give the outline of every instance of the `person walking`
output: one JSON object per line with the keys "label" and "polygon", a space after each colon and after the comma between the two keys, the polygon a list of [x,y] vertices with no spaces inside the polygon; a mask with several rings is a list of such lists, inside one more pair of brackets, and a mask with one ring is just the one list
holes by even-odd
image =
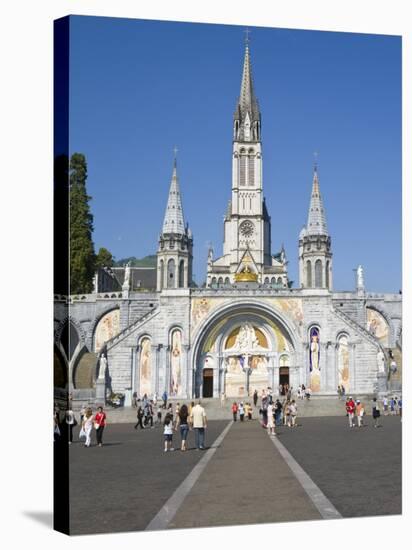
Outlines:
{"label": "person walking", "polygon": [[377,401],[377,398],[375,397],[372,402],[372,414],[374,421],[374,428],[381,427],[381,425],[379,424],[380,412],[379,405]]}
{"label": "person walking", "polygon": [[355,407],[355,403],[352,398],[353,397],[349,397],[345,405],[349,423],[349,427],[352,428],[354,427],[354,421]]}
{"label": "person walking", "polygon": [[137,429],[139,427],[142,429],[144,429],[143,420],[144,416],[144,412],[141,406],[139,406],[137,412],[137,422],[134,427],[134,429]]}
{"label": "person walking", "polygon": [[170,451],[174,451],[174,449],[172,445],[173,435],[173,421],[172,417],[168,414],[166,414],[164,424],[164,432],[163,430],[164,438],[164,452]]}
{"label": "person walking", "polygon": [[297,416],[297,406],[295,400],[292,400],[292,401],[289,406],[291,422],[291,428],[295,428],[297,426],[296,422]]}
{"label": "person walking", "polygon": [[187,450],[186,446],[186,442],[189,430],[189,413],[187,405],[183,404],[179,410],[179,412],[176,418],[176,431],[178,427],[180,427],[181,445],[181,451],[185,451]]}
{"label": "person walking", "polygon": [[102,447],[103,442],[102,438],[104,429],[107,423],[106,418],[106,414],[103,410],[103,407],[99,406],[98,411],[95,416],[94,421],[94,426],[96,430],[96,437],[97,443],[99,447]]}
{"label": "person walking", "polygon": [[73,427],[77,425],[77,421],[73,412],[71,408],[70,408],[66,411],[65,416],[65,420],[68,430],[68,444],[71,445],[73,441]]}
{"label": "person walking", "polygon": [[384,416],[387,416],[388,414],[388,400],[386,396],[385,396],[383,400],[383,406]]}
{"label": "person walking", "polygon": [[168,395],[166,391],[167,390],[165,390],[162,396],[163,404],[163,408],[166,409],[167,403]]}
{"label": "person walking", "polygon": [[190,417],[190,422],[195,432],[195,443],[197,449],[204,450],[205,446],[205,431],[207,428],[207,419],[205,409],[201,405],[200,399],[198,402],[192,409]]}
{"label": "person walking", "polygon": [[356,415],[358,428],[362,427],[363,425],[364,407],[360,400],[357,400],[355,410],[356,408]]}
{"label": "person walking", "polygon": [[398,405],[399,411],[400,420],[402,421],[402,397],[400,397],[398,401]]}
{"label": "person walking", "polygon": [[239,417],[241,422],[245,421],[244,420],[245,413],[245,409],[242,401],[239,405]]}
{"label": "person walking", "polygon": [[237,422],[237,417],[238,407],[236,402],[233,402],[231,409],[233,416],[233,421]]}
{"label": "person walking", "polygon": [[393,397],[391,397],[390,404],[390,411],[391,415],[395,415],[395,398]]}
{"label": "person walking", "polygon": [[85,447],[90,447],[91,443],[91,434],[93,426],[93,415],[92,408],[88,407],[85,412],[83,419],[82,426],[84,432],[86,436]]}
{"label": "person walking", "polygon": [[267,432],[269,436],[273,436],[276,435],[275,429],[274,412],[274,406],[270,401],[267,407],[267,422],[266,426],[267,428]]}
{"label": "person walking", "polygon": [[246,406],[246,412],[248,420],[252,420],[252,415],[253,411],[252,407],[250,403],[247,403]]}
{"label": "person walking", "polygon": [[258,393],[256,389],[255,388],[253,395],[253,399],[254,407],[258,406],[257,405],[258,397]]}
{"label": "person walking", "polygon": [[268,397],[265,392],[264,394],[263,392],[261,406],[262,421],[262,425],[265,429],[267,426],[268,418],[268,414],[267,410],[269,402]]}
{"label": "person walking", "polygon": [[281,426],[282,405],[282,404],[278,398],[275,403],[275,425],[277,426]]}

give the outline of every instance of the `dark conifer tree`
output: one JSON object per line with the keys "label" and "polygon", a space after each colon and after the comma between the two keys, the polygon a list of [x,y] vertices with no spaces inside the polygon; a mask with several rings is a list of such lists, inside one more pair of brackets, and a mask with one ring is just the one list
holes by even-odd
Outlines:
{"label": "dark conifer tree", "polygon": [[70,294],[90,293],[93,289],[93,278],[95,270],[95,260],[94,247],[92,239],[93,225],[93,216],[90,210],[89,202],[91,198],[87,193],[86,187],[87,173],[87,163],[84,155],[79,153],[74,153],[70,160],[70,236]]}
{"label": "dark conifer tree", "polygon": [[97,256],[96,257],[96,268],[111,267],[114,265],[114,259],[111,253],[107,248],[101,247],[98,252]]}

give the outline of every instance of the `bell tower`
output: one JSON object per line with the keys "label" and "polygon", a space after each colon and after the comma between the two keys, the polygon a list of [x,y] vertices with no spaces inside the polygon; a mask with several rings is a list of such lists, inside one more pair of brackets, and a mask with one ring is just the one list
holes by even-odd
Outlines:
{"label": "bell tower", "polygon": [[320,191],[317,164],[315,163],[313,175],[312,191],[311,196],[308,215],[307,225],[302,228],[299,238],[299,279],[301,288],[325,288],[332,291],[332,261],[331,238],[328,233],[324,206]]}
{"label": "bell tower", "polygon": [[172,176],[162,230],[160,235],[157,256],[157,290],[183,288],[190,287],[192,283],[193,241],[192,233],[187,224],[185,226],[180,188],[177,174],[176,147],[175,153]]}

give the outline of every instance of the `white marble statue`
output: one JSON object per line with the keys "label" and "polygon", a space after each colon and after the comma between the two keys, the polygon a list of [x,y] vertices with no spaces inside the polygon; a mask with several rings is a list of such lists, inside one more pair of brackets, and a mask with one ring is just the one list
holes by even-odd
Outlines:
{"label": "white marble statue", "polygon": [[100,358],[99,363],[99,380],[105,380],[105,376],[107,367],[107,360],[105,356],[103,354]]}
{"label": "white marble statue", "polygon": [[364,288],[364,271],[362,266],[360,265],[359,265],[356,272],[357,274],[357,288]]}
{"label": "white marble statue", "polygon": [[255,350],[259,348],[259,342],[254,329],[250,323],[246,322],[241,326],[233,347],[230,349],[241,351],[251,351]]}
{"label": "white marble statue", "polygon": [[385,373],[385,361],[384,352],[383,354],[382,350],[379,350],[377,354],[377,360],[378,372],[381,373]]}
{"label": "white marble statue", "polygon": [[124,277],[123,288],[130,288],[130,262],[128,262],[125,267],[125,273]]}

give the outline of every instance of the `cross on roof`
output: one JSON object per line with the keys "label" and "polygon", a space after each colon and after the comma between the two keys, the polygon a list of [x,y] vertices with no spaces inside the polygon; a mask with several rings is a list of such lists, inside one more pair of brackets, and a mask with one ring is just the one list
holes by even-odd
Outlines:
{"label": "cross on roof", "polygon": [[247,27],[245,31],[243,31],[245,34],[245,40],[246,44],[248,44],[250,39],[249,40],[249,35],[251,32]]}
{"label": "cross on roof", "polygon": [[176,145],[175,145],[173,150],[174,154],[174,159],[176,160],[178,149]]}

